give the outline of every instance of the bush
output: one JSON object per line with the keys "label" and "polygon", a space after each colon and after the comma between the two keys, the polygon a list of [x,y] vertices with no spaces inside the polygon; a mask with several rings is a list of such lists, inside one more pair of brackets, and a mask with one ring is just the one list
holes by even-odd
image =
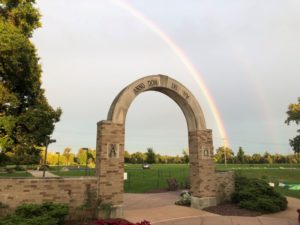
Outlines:
{"label": "bush", "polygon": [[189,191],[182,191],[180,195],[181,198],[179,198],[181,199],[175,202],[176,205],[189,206],[191,205],[191,195]]}
{"label": "bush", "polygon": [[17,171],[25,171],[25,170],[22,166],[18,165],[14,168],[16,172]]}
{"label": "bush", "polygon": [[167,178],[168,190],[171,191],[176,191],[178,189],[179,185],[176,179],[177,178],[169,178],[168,180]]}
{"label": "bush", "polygon": [[7,168],[4,170],[8,173],[14,173],[16,171],[12,168]]}
{"label": "bush", "polygon": [[30,218],[24,218],[13,214],[8,216],[3,219],[1,219],[0,224],[3,225],[57,225],[57,219],[47,216],[44,215],[42,216]]}
{"label": "bush", "polygon": [[271,213],[276,212],[287,209],[287,202],[286,197],[277,192],[276,192],[274,188],[269,186],[267,182],[263,180],[252,178],[241,177],[237,176],[235,182],[235,191],[232,196],[232,200],[234,203],[238,203],[241,208],[245,208],[247,209],[264,213]]}
{"label": "bush", "polygon": [[0,219],[0,225],[62,225],[64,222],[64,220],[68,213],[68,206],[64,204],[45,203],[41,204],[25,204],[18,207],[17,208],[14,214],[5,217]]}

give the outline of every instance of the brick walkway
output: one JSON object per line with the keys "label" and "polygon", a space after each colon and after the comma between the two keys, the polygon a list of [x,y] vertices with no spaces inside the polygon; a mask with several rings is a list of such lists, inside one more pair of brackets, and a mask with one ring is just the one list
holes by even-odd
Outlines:
{"label": "brick walkway", "polygon": [[288,198],[289,203],[289,207],[286,211],[274,214],[270,214],[259,217],[245,217],[223,216],[218,215],[206,212],[207,211],[198,210],[186,207],[178,206],[174,205],[174,203],[179,197],[179,192],[165,192],[167,193],[149,194],[125,194],[124,197],[125,202],[124,207],[124,213],[125,219],[134,222],[139,222],[143,220],[148,220],[154,225],[298,225],[296,209],[300,207],[300,199]]}
{"label": "brick walkway", "polygon": [[178,219],[168,220],[170,221],[157,222],[153,222],[150,224],[157,225],[298,225],[298,222],[295,220],[291,220],[275,218],[259,217],[241,217],[219,216],[211,216],[209,217],[194,217]]}

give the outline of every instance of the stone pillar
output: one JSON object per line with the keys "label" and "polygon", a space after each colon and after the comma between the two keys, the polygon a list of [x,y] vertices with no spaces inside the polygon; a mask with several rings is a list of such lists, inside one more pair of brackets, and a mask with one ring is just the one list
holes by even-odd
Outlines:
{"label": "stone pillar", "polygon": [[190,178],[191,185],[192,203],[192,207],[201,209],[207,207],[216,205],[216,191],[215,170],[215,166],[213,160],[213,151],[212,130],[198,130],[196,131],[189,132],[189,138]]}
{"label": "stone pillar", "polygon": [[[111,203],[116,207],[122,209],[123,200],[124,170],[124,133],[125,133],[123,124],[116,124],[109,121],[100,121],[97,125],[97,138],[96,161],[96,175],[99,179],[98,184],[98,195],[104,202]],[[123,217],[120,214],[116,216]]]}

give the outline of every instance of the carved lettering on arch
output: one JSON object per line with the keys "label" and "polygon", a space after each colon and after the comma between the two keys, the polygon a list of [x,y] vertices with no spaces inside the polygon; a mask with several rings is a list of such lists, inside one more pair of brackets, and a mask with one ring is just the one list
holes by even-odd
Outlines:
{"label": "carved lettering on arch", "polygon": [[108,158],[119,158],[119,144],[114,143],[110,143],[109,142],[107,151],[108,155]]}
{"label": "carved lettering on arch", "polygon": [[145,89],[145,87],[146,87],[144,83],[141,83],[137,85],[134,89],[134,93],[137,94]]}
{"label": "carved lettering on arch", "polygon": [[212,156],[211,152],[212,153],[209,147],[203,147],[202,150],[202,157],[205,159],[207,159],[211,157]]}
{"label": "carved lettering on arch", "polygon": [[182,93],[183,96],[186,100],[189,99],[190,96],[189,95],[184,89]]}
{"label": "carved lettering on arch", "polygon": [[171,88],[177,92],[179,88],[177,84],[173,83],[171,84]]}
{"label": "carved lettering on arch", "polygon": [[148,80],[147,83],[149,88],[158,86],[158,84],[159,84],[157,80]]}

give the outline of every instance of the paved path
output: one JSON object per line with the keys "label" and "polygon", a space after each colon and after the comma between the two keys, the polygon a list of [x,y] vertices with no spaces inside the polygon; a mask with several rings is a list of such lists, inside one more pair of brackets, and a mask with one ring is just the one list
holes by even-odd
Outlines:
{"label": "paved path", "polygon": [[[27,173],[28,171],[31,175],[32,173],[32,176],[37,177],[43,177],[43,171],[33,170],[27,170]],[[45,177],[58,177],[58,176],[48,171],[45,171]]]}
{"label": "paved path", "polygon": [[124,218],[133,222],[139,222],[143,220],[147,220],[156,225],[298,225],[296,209],[300,207],[300,199],[288,198],[289,207],[286,211],[278,213],[265,215],[258,217],[246,217],[222,216],[204,211],[175,205],[174,202],[179,199],[179,192],[165,192],[167,193],[147,194],[125,194],[124,197],[125,202],[124,207]]}
{"label": "paved path", "polygon": [[179,199],[180,191],[175,191],[173,192],[154,193],[140,194],[136,194],[128,193],[124,194],[124,207],[126,210],[145,209],[154,208],[158,207],[174,205],[174,202]]}
{"label": "paved path", "polygon": [[234,217],[228,216],[213,216],[207,217],[203,216],[205,217],[197,217],[181,218],[170,220],[160,221],[156,222],[152,222],[151,224],[156,225],[298,225],[298,222],[295,220],[291,220],[275,218],[259,217],[240,217],[232,216]]}

